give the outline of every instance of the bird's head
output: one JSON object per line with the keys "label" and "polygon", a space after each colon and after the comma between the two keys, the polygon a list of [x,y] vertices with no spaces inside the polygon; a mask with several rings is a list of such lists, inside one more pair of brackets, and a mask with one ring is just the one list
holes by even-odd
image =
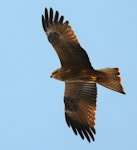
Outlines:
{"label": "bird's head", "polygon": [[50,77],[53,78],[58,79],[56,80],[61,80],[61,75],[60,77],[61,71],[61,69],[59,69],[55,70],[55,71],[51,73]]}

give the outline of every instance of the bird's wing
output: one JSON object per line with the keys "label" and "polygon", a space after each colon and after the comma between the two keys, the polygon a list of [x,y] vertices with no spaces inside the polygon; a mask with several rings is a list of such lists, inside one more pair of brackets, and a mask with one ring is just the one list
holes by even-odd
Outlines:
{"label": "bird's wing", "polygon": [[65,85],[65,94],[64,98],[65,108],[65,113],[66,121],[69,127],[72,127],[73,130],[76,135],[79,134],[83,140],[85,136],[90,143],[91,138],[94,142],[94,134],[96,134],[95,127],[94,129],[95,123],[96,104],[96,100],[97,92],[96,83],[92,83],[74,82],[66,82]]}
{"label": "bird's wing", "polygon": [[53,9],[51,7],[49,11],[49,13],[47,9],[45,9],[45,15],[42,15],[42,23],[44,30],[45,31],[49,41],[52,45],[56,51],[58,55],[61,62],[62,67],[70,68],[74,66],[76,66],[80,68],[94,68],[92,67],[87,54],[85,50],[81,47],[76,36],[69,25],[69,21],[63,22],[64,18],[63,16],[59,17],[59,15],[58,11],[55,12],[55,16],[53,13]]}

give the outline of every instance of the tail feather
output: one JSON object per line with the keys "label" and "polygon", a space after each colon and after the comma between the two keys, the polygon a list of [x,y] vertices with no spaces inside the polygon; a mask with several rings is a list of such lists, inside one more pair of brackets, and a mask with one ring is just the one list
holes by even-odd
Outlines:
{"label": "tail feather", "polygon": [[100,72],[101,76],[98,76],[97,81],[97,83],[103,86],[105,86],[105,87],[118,92],[125,94],[124,89],[122,85],[122,80],[119,75],[120,75],[120,72],[118,68],[104,68],[106,69],[97,70]]}

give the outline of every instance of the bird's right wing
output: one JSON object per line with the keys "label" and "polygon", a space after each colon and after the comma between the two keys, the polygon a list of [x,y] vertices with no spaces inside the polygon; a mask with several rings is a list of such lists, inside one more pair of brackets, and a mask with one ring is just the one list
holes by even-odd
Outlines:
{"label": "bird's right wing", "polygon": [[97,92],[96,83],[92,83],[74,82],[66,82],[65,85],[65,94],[64,98],[65,108],[65,113],[66,121],[69,127],[72,127],[73,130],[76,135],[79,134],[83,140],[85,136],[89,143],[91,138],[94,142],[94,134],[96,134],[95,127],[94,129],[95,123],[96,104],[96,98]]}

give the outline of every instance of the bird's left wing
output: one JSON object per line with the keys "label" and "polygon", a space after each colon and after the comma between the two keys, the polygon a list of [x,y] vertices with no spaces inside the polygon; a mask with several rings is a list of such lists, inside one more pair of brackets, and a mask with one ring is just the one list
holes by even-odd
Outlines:
{"label": "bird's left wing", "polygon": [[88,68],[93,69],[93,67],[92,67],[87,54],[85,50],[81,47],[76,36],[73,31],[69,25],[69,22],[67,21],[64,22],[64,17],[59,15],[58,11],[55,12],[55,14],[54,16],[53,9],[51,7],[49,13],[47,9],[45,9],[45,15],[42,15],[42,20],[43,28],[47,36],[49,41],[52,45],[56,51],[58,55],[61,62],[61,65],[65,68],[70,68],[76,66],[77,66],[77,70],[79,68]]}
{"label": "bird's left wing", "polygon": [[76,135],[79,134],[83,140],[85,136],[90,143],[91,138],[94,142],[94,134],[96,134],[95,127],[94,129],[95,121],[96,103],[96,98],[97,92],[96,83],[92,83],[74,82],[66,82],[65,85],[65,94],[64,98],[65,108],[65,113],[66,121],[69,127],[72,127],[73,130]]}

